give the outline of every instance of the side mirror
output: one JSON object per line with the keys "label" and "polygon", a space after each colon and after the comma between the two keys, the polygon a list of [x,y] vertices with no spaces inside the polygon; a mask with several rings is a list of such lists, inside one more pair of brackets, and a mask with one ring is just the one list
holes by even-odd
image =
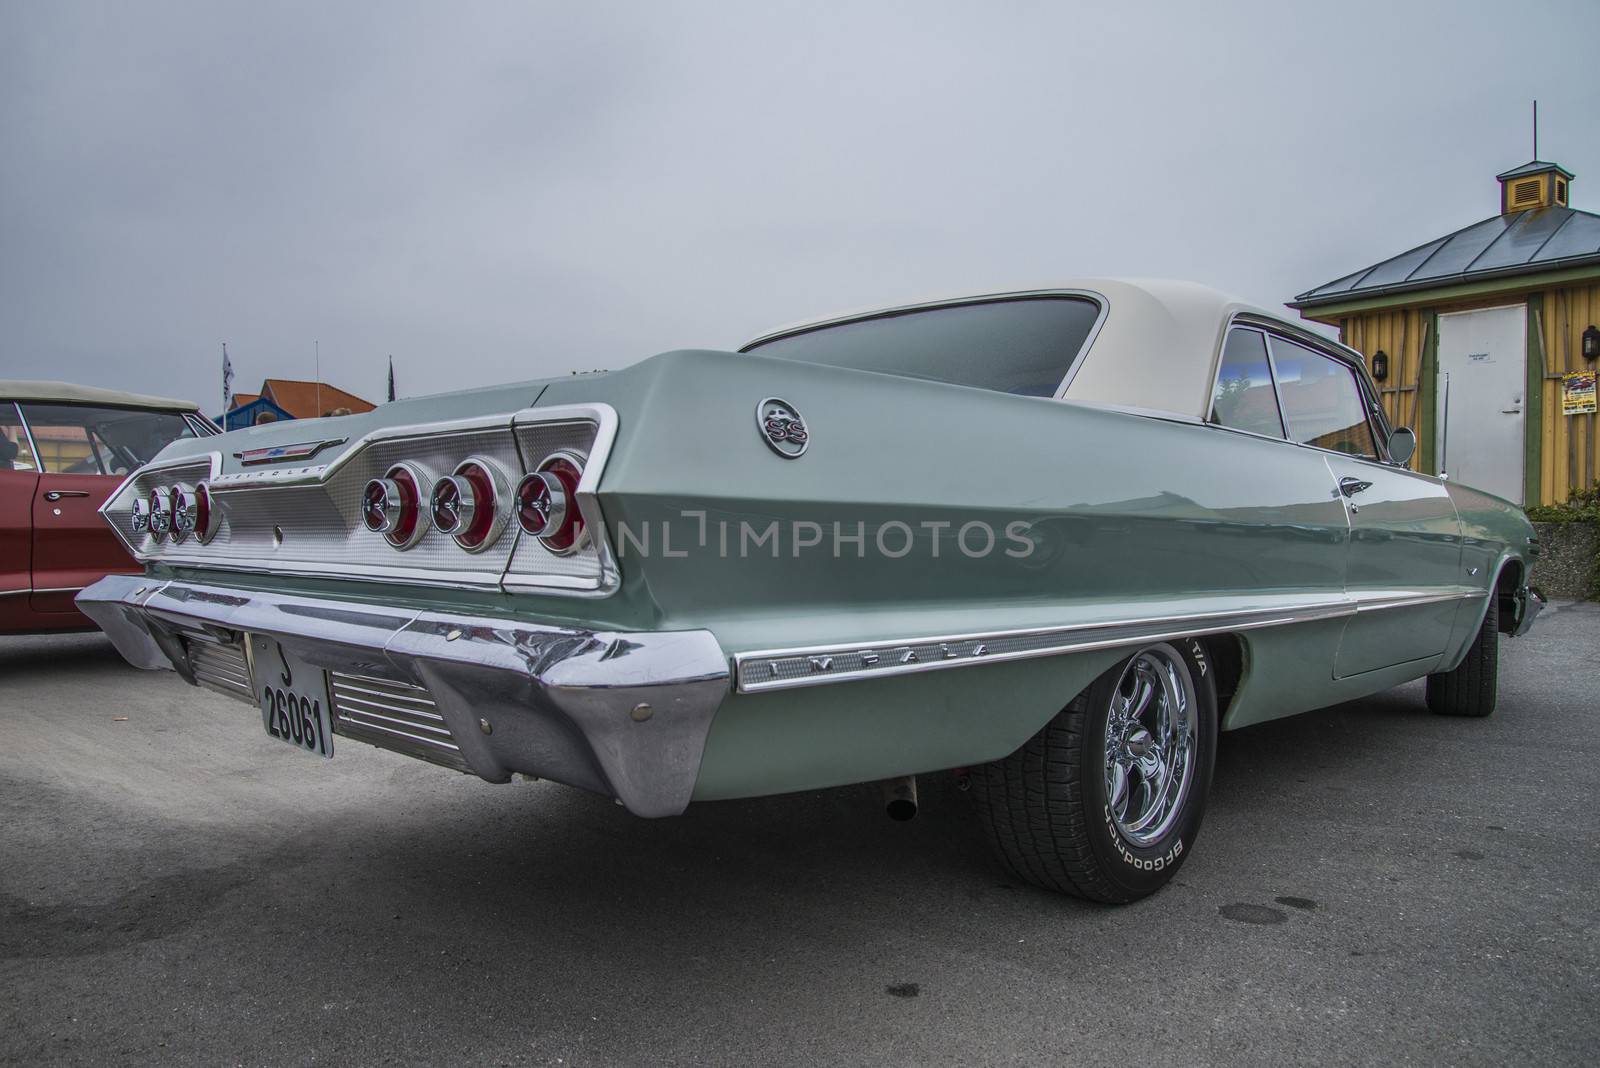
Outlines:
{"label": "side mirror", "polygon": [[1415,453],[1417,445],[1417,439],[1415,434],[1409,427],[1398,427],[1391,432],[1388,442],[1388,451],[1391,459],[1395,464],[1406,465]]}

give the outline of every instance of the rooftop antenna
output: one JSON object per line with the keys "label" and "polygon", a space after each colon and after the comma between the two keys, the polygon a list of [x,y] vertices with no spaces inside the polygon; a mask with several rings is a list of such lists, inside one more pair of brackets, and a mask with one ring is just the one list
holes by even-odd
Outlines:
{"label": "rooftop antenna", "polygon": [[1532,130],[1533,144],[1533,161],[1539,160],[1538,145],[1538,103],[1536,99],[1533,102],[1532,116],[1533,120]]}
{"label": "rooftop antenna", "polygon": [[317,416],[325,414],[321,405],[320,392],[321,381],[320,370],[320,340],[314,340],[315,358],[316,402]]}

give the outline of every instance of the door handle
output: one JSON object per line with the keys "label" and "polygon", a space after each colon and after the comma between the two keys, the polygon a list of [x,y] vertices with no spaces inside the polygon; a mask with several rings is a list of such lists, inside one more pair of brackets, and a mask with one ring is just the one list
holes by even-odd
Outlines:
{"label": "door handle", "polygon": [[55,502],[67,497],[89,497],[88,491],[72,490],[49,490],[44,495],[44,500],[51,502]]}
{"label": "door handle", "polygon": [[1346,476],[1339,480],[1339,491],[1342,496],[1349,498],[1370,488],[1373,483]]}
{"label": "door handle", "polygon": [[1520,408],[1511,408],[1501,409],[1502,414],[1520,414],[1523,410]]}

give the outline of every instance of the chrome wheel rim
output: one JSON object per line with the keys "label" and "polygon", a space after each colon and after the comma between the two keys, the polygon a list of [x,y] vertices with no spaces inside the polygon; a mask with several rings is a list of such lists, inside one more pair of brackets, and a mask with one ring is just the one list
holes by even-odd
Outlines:
{"label": "chrome wheel rim", "polygon": [[1135,846],[1148,846],[1163,837],[1181,815],[1193,775],[1195,739],[1195,694],[1187,665],[1175,648],[1159,644],[1136,654],[1128,663],[1111,696],[1105,731],[1105,786],[1109,815],[1118,832]]}

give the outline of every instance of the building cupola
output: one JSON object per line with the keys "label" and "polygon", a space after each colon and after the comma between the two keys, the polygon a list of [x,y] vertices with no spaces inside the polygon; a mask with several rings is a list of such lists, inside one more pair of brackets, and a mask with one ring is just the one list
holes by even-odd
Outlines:
{"label": "building cupola", "polygon": [[1567,207],[1569,203],[1569,186],[1575,176],[1557,164],[1535,160],[1497,175],[1497,179],[1501,185],[1501,215],[1554,206]]}

